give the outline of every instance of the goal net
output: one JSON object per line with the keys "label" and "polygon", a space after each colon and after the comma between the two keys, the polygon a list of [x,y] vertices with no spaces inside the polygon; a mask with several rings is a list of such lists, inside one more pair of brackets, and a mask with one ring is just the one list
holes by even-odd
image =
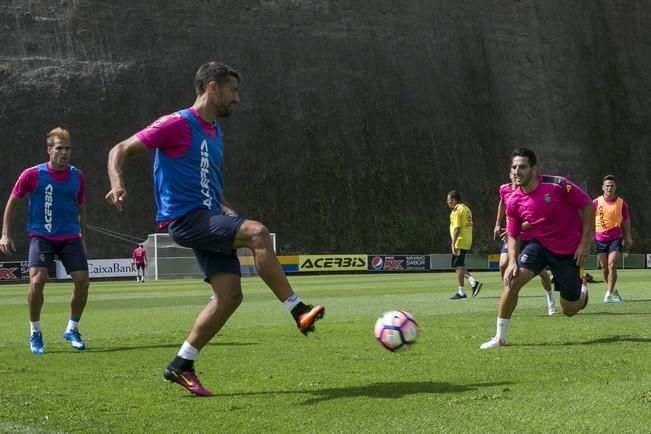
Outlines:
{"label": "goal net", "polygon": [[[183,247],[177,244],[171,239],[167,233],[156,233],[148,235],[147,239],[142,243],[147,253],[148,263],[145,272],[146,278],[150,280],[188,278],[204,278],[203,274],[198,265],[192,249]],[[241,248],[236,251],[240,261],[241,274],[244,277],[257,275],[254,264],[252,250],[245,248]],[[275,233],[271,233],[274,251],[276,250],[276,238]]]}

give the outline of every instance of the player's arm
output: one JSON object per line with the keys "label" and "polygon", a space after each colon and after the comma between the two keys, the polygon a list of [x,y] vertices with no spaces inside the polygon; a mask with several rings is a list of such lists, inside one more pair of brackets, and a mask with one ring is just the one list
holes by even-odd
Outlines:
{"label": "player's arm", "polygon": [[453,231],[451,237],[452,238],[451,243],[451,250],[454,255],[458,255],[459,251],[457,250],[460,250],[456,248],[456,245],[460,231],[460,227],[458,226],[453,229]]}
{"label": "player's arm", "polygon": [[221,205],[222,207],[222,211],[227,215],[237,215],[237,213],[234,209],[232,205],[224,198],[222,198]]}
{"label": "player's arm", "polygon": [[108,162],[107,166],[108,174],[111,186],[111,190],[106,194],[105,199],[110,205],[115,206],[118,210],[122,211],[122,205],[127,196],[124,179],[124,168],[127,158],[139,154],[146,153],[148,149],[146,145],[134,135],[112,147],[108,155]]}
{"label": "player's arm", "polygon": [[633,244],[632,231],[630,219],[631,218],[627,219],[622,222],[622,226],[624,234],[624,242],[627,252]]}
{"label": "player's arm", "polygon": [[16,251],[15,245],[12,236],[12,224],[16,214],[17,204],[22,199],[12,194],[11,194],[5,208],[3,217],[2,236],[0,239],[0,252],[9,255]]}
{"label": "player's arm", "polygon": [[82,243],[84,247],[84,250],[86,250],[86,229],[87,213],[85,205],[81,202],[78,206],[79,217],[80,225],[81,237]]}
{"label": "player's arm", "polygon": [[593,237],[594,226],[595,218],[595,213],[594,206],[590,200],[580,211],[583,224],[581,241],[574,256],[577,266],[582,267],[589,256]]}
{"label": "player's arm", "polygon": [[502,236],[501,234],[502,232],[501,223],[505,215],[505,209],[504,204],[502,199],[500,199],[498,206],[497,212],[497,216],[494,228],[494,239],[498,239],[497,238]]}

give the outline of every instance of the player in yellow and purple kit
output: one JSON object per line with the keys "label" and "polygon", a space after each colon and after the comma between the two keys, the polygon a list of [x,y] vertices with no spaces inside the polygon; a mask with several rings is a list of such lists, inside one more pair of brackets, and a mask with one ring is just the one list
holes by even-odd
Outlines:
{"label": "player in yellow and purple kit", "polygon": [[[511,182],[501,185],[499,189],[500,200],[498,204],[496,223],[494,229],[494,239],[499,238],[503,240],[500,253],[499,268],[501,276],[504,277],[504,273],[508,265],[508,249],[505,229],[502,228],[501,223],[505,216],[505,208],[509,197],[517,187],[514,182],[514,175],[510,173]],[[542,270],[539,275],[546,295],[548,310],[548,315],[552,316],[556,314],[556,306],[552,289],[551,279],[547,270]],[[522,251],[531,238],[527,230],[529,226],[528,222],[523,222],[523,230],[520,236],[520,248]]]}
{"label": "player in yellow and purple kit", "polygon": [[62,128],[55,128],[47,134],[46,142],[49,161],[27,169],[22,172],[13,189],[4,212],[2,235],[0,242],[0,252],[10,254],[16,250],[11,233],[11,227],[19,201],[29,196],[28,233],[30,239],[28,257],[30,283],[28,293],[30,325],[30,346],[32,353],[39,355],[46,353],[41,327],[41,312],[44,301],[44,288],[48,278],[48,270],[56,255],[69,273],[74,285],[70,300],[70,316],[63,338],[71,343],[76,350],[85,350],[85,345],[78,330],[78,325],[87,302],[89,283],[88,263],[82,239],[85,223],[84,192],[85,179],[81,171],[69,164],[71,154],[70,133]]}
{"label": "player in yellow and purple kit", "polygon": [[628,249],[632,246],[633,242],[631,231],[631,226],[627,203],[620,197],[616,193],[617,186],[615,176],[608,175],[603,178],[602,185],[603,194],[593,200],[595,211],[595,238],[599,262],[604,274],[604,280],[607,284],[607,291],[602,302],[607,303],[621,302],[622,298],[616,288],[617,274],[617,264],[624,245]]}
{"label": "player in yellow and purple kit", "polygon": [[109,154],[108,169],[112,190],[105,196],[108,203],[120,209],[127,195],[124,183],[123,169],[127,157],[155,150],[154,174],[155,194],[158,210],[156,219],[161,227],[167,228],[170,238],[184,247],[192,248],[206,281],[211,285],[215,296],[200,313],[175,358],[164,370],[163,375],[166,380],[177,383],[195,395],[211,397],[212,393],[202,386],[194,372],[194,363],[203,347],[214,337],[242,302],[240,266],[236,253],[236,248],[245,247],[253,251],[256,269],[260,276],[293,317],[300,332],[306,335],[313,330],[315,322],[324,316],[324,305],[306,305],[293,290],[276,257],[268,228],[259,222],[239,216],[224,198],[224,152],[223,133],[216,119],[230,116],[239,99],[240,74],[232,68],[217,62],[209,62],[198,68],[194,81],[196,97],[193,106],[160,118],[148,127],[114,146]]}
{"label": "player in yellow and purple kit", "polygon": [[[511,168],[517,188],[509,197],[506,208],[509,263],[504,275],[504,288],[499,303],[495,337],[480,346],[481,349],[492,349],[504,346],[511,316],[517,305],[519,290],[537,274],[549,266],[554,275],[556,288],[560,291],[560,303],[562,312],[567,316],[574,316],[588,304],[588,291],[580,276],[580,267],[585,263],[590,251],[594,221],[594,209],[588,195],[568,179],[558,176],[538,175],[535,152],[527,148],[519,148],[512,152]],[[528,222],[531,240],[520,253],[520,236],[524,222]]]}
{"label": "player in yellow and purple kit", "polygon": [[147,264],[147,258],[146,251],[141,243],[137,248],[133,249],[132,258],[133,263],[136,268],[137,278],[137,282],[144,283],[144,274],[145,268]]}

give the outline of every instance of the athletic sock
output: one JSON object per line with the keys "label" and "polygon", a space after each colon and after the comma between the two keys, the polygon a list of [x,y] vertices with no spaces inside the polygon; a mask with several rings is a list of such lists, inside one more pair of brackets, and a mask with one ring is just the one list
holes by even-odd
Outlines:
{"label": "athletic sock", "polygon": [[289,312],[292,312],[295,307],[300,303],[302,302],[301,298],[296,294],[292,294],[291,296],[286,299],[283,303],[283,304]]}
{"label": "athletic sock", "polygon": [[511,319],[498,318],[497,319],[496,334],[496,338],[501,340],[504,342],[506,341],[506,337],[510,320]]}
{"label": "athletic sock", "polygon": [[34,322],[30,321],[30,335],[34,333],[42,331],[41,330],[41,325],[40,321],[36,321]]}
{"label": "athletic sock", "polygon": [[547,301],[548,305],[551,305],[555,303],[554,300],[553,291],[549,290],[550,291],[545,290],[547,298]]}
{"label": "athletic sock", "polygon": [[80,318],[70,316],[66,330],[66,333],[70,332],[78,328],[78,324],[80,320]]}
{"label": "athletic sock", "polygon": [[465,292],[465,288],[463,287],[459,287],[458,290],[459,295],[463,296],[466,295]]}
{"label": "athletic sock", "polygon": [[192,361],[196,360],[199,354],[200,350],[194,347],[188,342],[185,340],[177,354],[177,356],[186,360]]}
{"label": "athletic sock", "polygon": [[473,276],[468,276],[468,280],[471,285],[472,286],[474,287],[476,283],[476,281]]}
{"label": "athletic sock", "polygon": [[169,365],[181,371],[194,371],[194,360],[188,360],[183,358],[179,356],[176,356],[174,360]]}

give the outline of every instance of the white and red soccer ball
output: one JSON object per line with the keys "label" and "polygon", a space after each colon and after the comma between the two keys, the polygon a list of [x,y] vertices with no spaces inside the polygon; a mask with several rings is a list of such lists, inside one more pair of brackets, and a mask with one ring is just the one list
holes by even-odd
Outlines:
{"label": "white and red soccer ball", "polygon": [[383,313],[378,319],[375,324],[374,333],[377,340],[382,346],[388,350],[393,352],[402,350],[411,346],[415,343],[418,335],[418,324],[411,314],[402,310],[394,310]]}

